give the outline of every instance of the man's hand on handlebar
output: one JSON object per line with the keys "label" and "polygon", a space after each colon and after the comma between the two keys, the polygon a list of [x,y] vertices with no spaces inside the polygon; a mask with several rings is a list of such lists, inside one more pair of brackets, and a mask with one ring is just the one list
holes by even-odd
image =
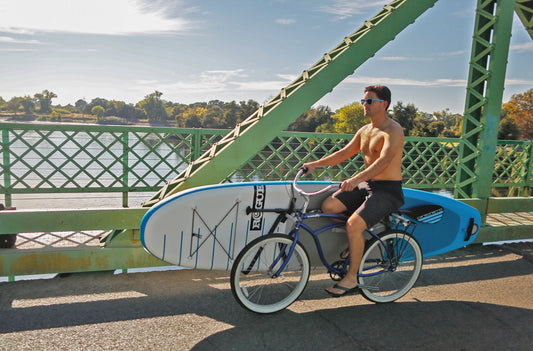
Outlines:
{"label": "man's hand on handlebar", "polygon": [[343,181],[340,187],[342,191],[352,191],[357,187],[360,182],[355,180],[354,178],[353,178]]}
{"label": "man's hand on handlebar", "polygon": [[317,166],[312,162],[308,163],[305,163],[301,168],[304,172],[303,174],[304,176],[310,174]]}

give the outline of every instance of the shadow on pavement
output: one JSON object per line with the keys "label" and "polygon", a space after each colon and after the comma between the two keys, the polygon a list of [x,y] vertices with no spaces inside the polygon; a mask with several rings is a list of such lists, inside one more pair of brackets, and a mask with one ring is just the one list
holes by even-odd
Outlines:
{"label": "shadow on pavement", "polygon": [[[114,275],[108,274],[91,274],[36,281],[24,281],[0,284],[0,333],[6,333],[98,324],[110,322],[144,320],[159,317],[183,315],[183,324],[171,326],[177,336],[183,327],[205,334],[189,347],[198,350],[226,349],[249,350],[272,349],[358,349],[367,350],[379,348],[396,349],[428,349],[435,345],[452,349],[528,349],[533,343],[533,310],[500,305],[479,302],[457,301],[416,302],[408,299],[381,305],[369,303],[360,296],[344,297],[336,301],[347,302],[348,306],[333,307],[323,288],[330,285],[331,281],[324,279],[311,281],[298,304],[312,307],[309,312],[294,312],[297,308],[270,315],[256,315],[241,308],[234,299],[229,288],[229,273],[184,270],[174,271]],[[456,267],[437,267],[424,270],[417,286],[442,285],[528,275],[532,274],[530,263],[518,259],[473,264]],[[198,323],[198,315],[229,326],[223,331],[209,331],[209,323]],[[490,256],[490,249],[478,249],[477,254]],[[138,333],[147,333],[146,337],[156,330],[143,330]]]}

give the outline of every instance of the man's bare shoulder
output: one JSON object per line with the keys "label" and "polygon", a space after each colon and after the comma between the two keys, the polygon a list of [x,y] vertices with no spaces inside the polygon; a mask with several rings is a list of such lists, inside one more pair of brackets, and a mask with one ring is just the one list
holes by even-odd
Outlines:
{"label": "man's bare shoulder", "polygon": [[395,135],[401,135],[403,138],[404,133],[403,128],[398,122],[392,119],[390,119],[390,123],[387,127],[386,129],[390,134]]}
{"label": "man's bare shoulder", "polygon": [[372,128],[373,128],[371,123],[368,123],[359,128],[357,132],[356,131],[356,136],[357,134],[359,135],[371,132]]}

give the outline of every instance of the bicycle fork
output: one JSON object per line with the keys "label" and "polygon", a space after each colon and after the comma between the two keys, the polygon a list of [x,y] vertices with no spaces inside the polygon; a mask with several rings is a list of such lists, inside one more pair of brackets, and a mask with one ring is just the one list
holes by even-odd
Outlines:
{"label": "bicycle fork", "polygon": [[[280,276],[283,271],[286,267],[294,251],[297,241],[297,234],[296,234],[287,253],[287,244],[278,244],[278,248],[279,252],[274,260],[268,269],[268,272],[272,272],[278,263],[283,260],[281,266],[271,276],[271,278],[276,278]],[[246,275],[250,273],[262,254],[264,247],[259,247],[256,253],[246,269],[241,271],[241,273]]]}
{"label": "bicycle fork", "polygon": [[277,264],[283,259],[281,266],[274,274],[272,274],[271,278],[275,278],[279,277],[285,268],[286,268],[293,253],[298,240],[298,230],[293,230],[289,235],[292,239],[292,243],[287,253],[286,251],[288,244],[277,244],[279,245],[278,249],[281,250],[272,264],[269,268],[269,271],[272,271]]}

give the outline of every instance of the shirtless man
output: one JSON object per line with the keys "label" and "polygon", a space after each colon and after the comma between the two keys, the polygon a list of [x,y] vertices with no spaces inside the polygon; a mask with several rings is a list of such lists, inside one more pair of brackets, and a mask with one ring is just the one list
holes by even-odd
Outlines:
{"label": "shirtless man", "polygon": [[404,140],[403,130],[400,124],[388,117],[386,111],[390,105],[391,97],[390,90],[384,86],[367,86],[364,97],[361,101],[364,107],[364,115],[370,119],[370,123],[360,128],[352,139],[344,148],[322,159],[304,164],[310,174],[318,166],[332,166],[342,162],[361,151],[364,157],[365,170],[342,182],[340,190],[324,201],[322,205],[322,212],[332,214],[345,214],[349,215],[346,227],[349,245],[350,266],[346,276],[337,284],[325,290],[332,296],[337,297],[357,291],[357,275],[364,249],[364,242],[363,231],[379,222],[388,213],[401,207],[404,203],[401,182],[402,178],[401,165]]}

